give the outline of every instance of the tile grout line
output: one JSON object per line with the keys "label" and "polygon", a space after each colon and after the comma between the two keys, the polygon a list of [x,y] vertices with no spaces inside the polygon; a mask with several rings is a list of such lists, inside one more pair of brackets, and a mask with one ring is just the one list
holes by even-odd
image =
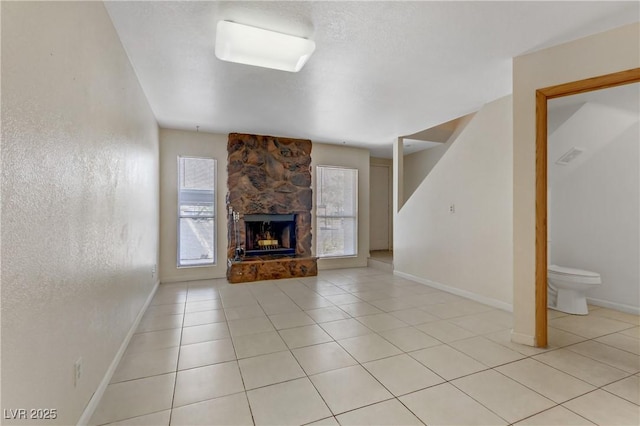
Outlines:
{"label": "tile grout line", "polygon": [[178,378],[180,357],[181,357],[182,345],[181,346],[184,330],[184,317],[186,314],[186,307],[188,299],[189,291],[189,286],[187,283],[187,291],[184,304],[182,325],[180,328],[180,339],[178,349],[178,356],[176,362],[176,366],[173,390],[172,395],[170,407],[169,420],[169,425],[171,425],[173,418],[173,412],[174,408],[175,396],[177,388],[177,382]]}

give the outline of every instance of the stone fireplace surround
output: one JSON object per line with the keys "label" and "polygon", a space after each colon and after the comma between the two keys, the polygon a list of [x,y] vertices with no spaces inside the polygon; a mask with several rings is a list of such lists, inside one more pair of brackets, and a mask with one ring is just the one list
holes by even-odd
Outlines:
{"label": "stone fireplace surround", "polygon": [[[311,256],[311,214],[312,202],[311,173],[310,169],[312,142],[307,140],[235,133],[230,133],[228,141],[228,181],[227,210],[228,220],[227,279],[233,283],[272,279],[312,276],[317,275],[317,259]],[[244,215],[270,215],[268,214],[295,215],[295,255],[285,257],[269,255],[265,256],[245,256],[241,261],[234,261],[237,240],[241,241],[242,249],[246,248],[246,239]],[[239,221],[235,223],[231,211],[240,213]]]}

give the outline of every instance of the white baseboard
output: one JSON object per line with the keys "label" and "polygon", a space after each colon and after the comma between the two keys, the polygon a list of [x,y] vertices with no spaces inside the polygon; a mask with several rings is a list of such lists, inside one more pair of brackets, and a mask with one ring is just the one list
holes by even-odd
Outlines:
{"label": "white baseboard", "polygon": [[509,312],[513,312],[513,305],[491,298],[487,297],[465,290],[443,284],[396,270],[394,270],[393,274],[419,283],[431,287],[453,294]]}
{"label": "white baseboard", "polygon": [[106,389],[111,380],[114,373],[132,337],[157,290],[159,285],[158,279],[154,284],[153,288],[143,306],[139,312],[131,327],[109,367],[106,372],[102,380],[95,391],[78,421],[77,426],[83,426],[88,425],[90,420],[103,396]]}
{"label": "white baseboard", "polygon": [[512,330],[511,333],[511,341],[515,343],[531,346],[535,346],[535,340],[534,336],[531,336],[526,334],[518,333]]}
{"label": "white baseboard", "polygon": [[604,300],[591,298],[586,298],[587,302],[592,305],[615,310],[636,315],[640,315],[640,307],[633,306]]}

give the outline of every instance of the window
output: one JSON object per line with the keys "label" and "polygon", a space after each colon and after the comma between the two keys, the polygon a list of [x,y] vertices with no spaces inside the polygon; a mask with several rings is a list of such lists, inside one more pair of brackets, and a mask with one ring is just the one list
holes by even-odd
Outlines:
{"label": "window", "polygon": [[317,166],[317,198],[316,203],[317,235],[316,254],[320,257],[357,256],[357,169],[343,168],[328,166]]}
{"label": "window", "polygon": [[178,234],[177,263],[179,267],[211,265],[215,264],[215,190],[216,160],[206,158],[178,157]]}

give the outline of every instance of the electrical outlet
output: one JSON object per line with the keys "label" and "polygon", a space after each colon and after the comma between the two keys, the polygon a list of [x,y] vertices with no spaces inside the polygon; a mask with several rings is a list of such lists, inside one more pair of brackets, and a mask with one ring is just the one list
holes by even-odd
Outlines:
{"label": "electrical outlet", "polygon": [[154,264],[152,267],[151,271],[152,277],[156,274],[157,268],[157,264]]}
{"label": "electrical outlet", "polygon": [[455,204],[451,203],[453,204],[450,204],[449,208],[449,212],[451,213],[455,213]]}
{"label": "electrical outlet", "polygon": [[74,364],[74,386],[75,388],[78,384],[82,376],[83,370],[83,362],[82,357],[78,358]]}

